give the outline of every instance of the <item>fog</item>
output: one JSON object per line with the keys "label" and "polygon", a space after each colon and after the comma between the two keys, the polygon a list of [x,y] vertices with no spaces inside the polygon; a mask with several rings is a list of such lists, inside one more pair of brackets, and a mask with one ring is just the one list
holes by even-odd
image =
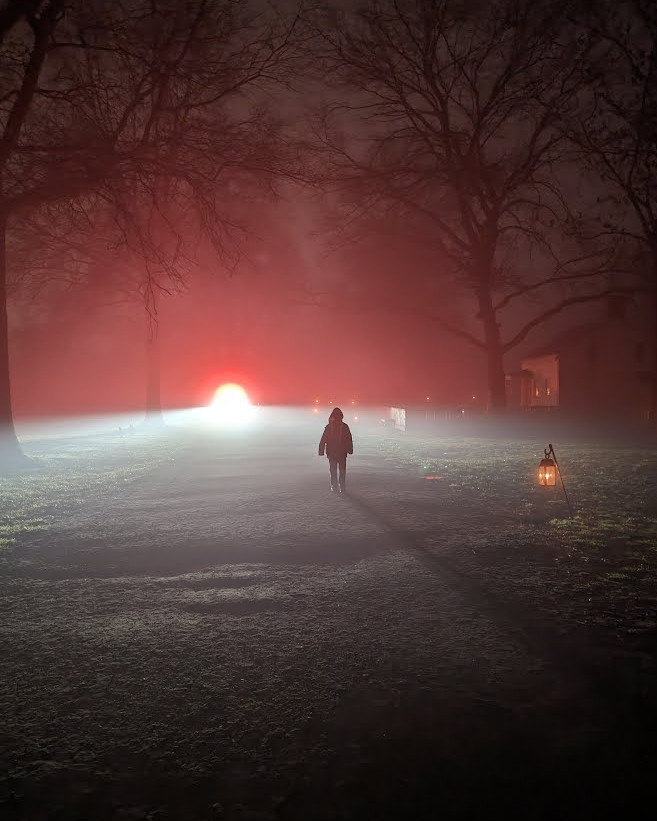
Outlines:
{"label": "fog", "polygon": [[[270,236],[257,233],[245,244],[238,267],[231,272],[212,259],[215,269],[189,271],[183,290],[159,295],[158,324],[161,349],[161,391],[163,408],[191,407],[208,403],[217,385],[230,380],[244,385],[254,403],[305,405],[316,398],[394,404],[430,400],[456,405],[485,390],[483,360],[479,352],[466,343],[454,340],[429,319],[411,311],[422,299],[409,291],[407,303],[377,301],[377,275],[386,266],[393,283],[403,281],[410,254],[397,246],[391,261],[388,247],[366,248],[358,254],[329,254],[307,225],[293,226]],[[145,403],[147,314],[138,297],[109,304],[107,282],[96,296],[91,285],[77,285],[32,316],[14,304],[12,334],[17,344],[11,346],[14,406],[17,417],[139,411]],[[356,266],[356,289],[345,287]]]}

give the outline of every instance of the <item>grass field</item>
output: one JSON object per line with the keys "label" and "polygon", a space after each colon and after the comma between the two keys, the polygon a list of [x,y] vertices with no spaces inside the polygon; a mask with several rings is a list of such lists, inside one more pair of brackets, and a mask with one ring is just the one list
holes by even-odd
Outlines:
{"label": "grass field", "polygon": [[[411,792],[433,820],[435,801],[448,802],[459,819],[459,806],[479,807],[470,761],[480,761],[476,782],[510,806],[531,807],[537,789],[544,802],[542,818],[570,817],[553,813],[563,797],[569,807],[586,807],[600,766],[609,785],[595,799],[601,808],[631,776],[644,783],[657,676],[657,450],[565,441],[554,443],[574,513],[571,517],[561,488],[538,488],[535,474],[545,444],[531,437],[416,435],[354,428],[356,452],[349,465],[347,498],[329,494],[326,461],[318,459],[316,430],[261,431],[224,438],[189,430],[25,440],[31,469],[0,480],[0,637],[5,645],[0,810],[20,819],[267,819],[362,819],[374,801],[382,818],[401,817]],[[574,666],[581,654],[597,660],[613,674],[587,669],[583,691]],[[551,786],[555,771],[580,804]],[[576,640],[560,655],[561,638]],[[613,689],[601,694],[600,685],[613,679]]]}
{"label": "grass field", "polygon": [[624,634],[631,646],[648,650],[657,646],[657,449],[565,441],[555,449],[572,512],[572,517],[560,482],[553,488],[538,487],[536,475],[544,443],[517,439],[399,437],[386,442],[384,448],[388,461],[418,476],[418,489],[423,481],[435,496],[436,506],[416,505],[406,498],[405,512],[399,511],[409,529],[418,533],[430,549],[450,557],[462,567],[485,576],[487,584],[500,592],[506,590],[550,614],[566,629],[583,625],[597,626],[606,634]]}
{"label": "grass field", "polygon": [[[384,511],[393,527],[404,529],[425,548],[455,561],[464,571],[485,572],[497,592],[513,584],[514,594],[532,600],[565,623],[596,625],[611,632],[624,631],[633,645],[650,645],[657,636],[657,449],[570,442],[554,445],[573,514],[569,510],[560,481],[554,489],[537,486],[536,470],[544,444],[535,440],[369,433],[359,436],[357,459],[386,467],[386,482],[352,482],[353,491],[366,493],[370,504]],[[172,460],[190,444],[190,438],[173,430],[163,438],[149,435],[80,437],[29,441],[25,447],[34,460],[32,469],[19,476],[0,478],[0,567],[10,574],[47,556],[48,531],[53,523],[83,507],[87,499],[125,489]]]}

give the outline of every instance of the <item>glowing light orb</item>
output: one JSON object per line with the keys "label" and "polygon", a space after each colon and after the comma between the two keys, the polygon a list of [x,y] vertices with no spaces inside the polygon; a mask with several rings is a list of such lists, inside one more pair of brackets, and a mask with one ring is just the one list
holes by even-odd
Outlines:
{"label": "glowing light orb", "polygon": [[210,406],[211,417],[216,424],[233,427],[247,423],[253,418],[254,410],[244,389],[240,385],[229,383],[220,386],[216,391]]}

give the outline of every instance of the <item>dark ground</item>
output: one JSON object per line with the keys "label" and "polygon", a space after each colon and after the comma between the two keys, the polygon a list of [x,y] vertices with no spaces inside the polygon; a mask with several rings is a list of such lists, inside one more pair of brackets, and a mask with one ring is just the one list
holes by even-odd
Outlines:
{"label": "dark ground", "polygon": [[[262,819],[464,819],[504,815],[523,818],[653,818],[656,769],[654,519],[650,501],[614,502],[610,490],[593,523],[582,512],[568,523],[559,495],[514,497],[513,483],[527,446],[486,442],[406,438],[370,433],[357,436],[346,499],[329,495],[326,461],[317,458],[314,430],[297,435],[281,430],[247,434],[171,434],[165,439],[35,441],[25,446],[39,461],[35,471],[0,484],[5,530],[1,586],[2,701],[0,815],[4,819]],[[588,506],[575,465],[604,456],[574,445],[564,449],[576,504]],[[624,451],[620,461],[635,478],[638,459]],[[654,477],[655,453],[644,452],[646,472]],[[614,539],[616,564],[605,549]],[[619,477],[619,494],[631,479]]]}

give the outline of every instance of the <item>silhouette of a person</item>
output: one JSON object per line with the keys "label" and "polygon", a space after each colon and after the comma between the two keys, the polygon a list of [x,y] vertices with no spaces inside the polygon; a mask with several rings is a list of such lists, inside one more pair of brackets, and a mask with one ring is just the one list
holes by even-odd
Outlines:
{"label": "silhouette of a person", "polygon": [[340,408],[336,407],[332,411],[329,417],[329,423],[325,428],[319,444],[319,455],[323,456],[325,452],[329,462],[331,485],[331,491],[342,493],[346,491],[346,462],[348,454],[353,454],[353,443],[352,436],[349,426],[343,422],[344,415]]}

